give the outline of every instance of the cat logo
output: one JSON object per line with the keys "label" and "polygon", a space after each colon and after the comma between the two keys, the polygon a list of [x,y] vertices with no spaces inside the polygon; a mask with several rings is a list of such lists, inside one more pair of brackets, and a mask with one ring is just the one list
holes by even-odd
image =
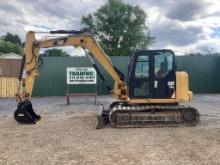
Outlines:
{"label": "cat logo", "polygon": [[175,83],[174,81],[168,81],[167,84],[168,85],[170,89],[174,89]]}
{"label": "cat logo", "polygon": [[67,39],[68,38],[64,38],[57,40],[52,44],[55,46],[60,46],[64,45]]}

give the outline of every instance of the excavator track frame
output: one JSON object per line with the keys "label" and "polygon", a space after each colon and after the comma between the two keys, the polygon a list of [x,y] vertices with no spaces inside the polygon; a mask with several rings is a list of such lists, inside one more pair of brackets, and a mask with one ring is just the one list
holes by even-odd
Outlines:
{"label": "excavator track frame", "polygon": [[[194,108],[187,106],[176,104],[129,104],[126,102],[120,102],[116,101],[111,104],[108,111],[105,110],[105,115],[98,115],[103,117],[103,125],[109,122],[113,127],[119,128],[150,127],[155,127],[172,126],[172,127],[181,125],[188,126],[194,126],[199,122],[199,118],[200,116],[198,111]],[[106,117],[107,115],[107,112],[109,112],[108,120]]]}

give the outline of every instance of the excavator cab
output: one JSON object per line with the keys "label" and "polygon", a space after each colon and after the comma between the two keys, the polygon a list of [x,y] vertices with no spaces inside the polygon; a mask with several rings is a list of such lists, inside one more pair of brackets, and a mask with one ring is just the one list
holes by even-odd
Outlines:
{"label": "excavator cab", "polygon": [[174,97],[175,89],[175,84],[176,78],[175,73],[176,69],[175,65],[174,54],[171,50],[149,50],[145,51],[139,51],[134,54],[130,63],[129,72],[128,84],[129,90],[129,97],[132,98],[150,98],[154,99],[159,98],[170,98]]}

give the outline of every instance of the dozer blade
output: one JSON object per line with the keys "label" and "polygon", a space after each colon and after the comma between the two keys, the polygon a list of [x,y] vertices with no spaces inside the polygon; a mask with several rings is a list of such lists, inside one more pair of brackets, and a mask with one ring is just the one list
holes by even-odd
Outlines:
{"label": "dozer blade", "polygon": [[26,101],[19,103],[18,102],[18,106],[15,112],[14,113],[14,117],[17,122],[24,124],[36,124],[41,118],[41,116],[36,114],[33,109],[32,104],[31,102],[27,100],[28,101]]}
{"label": "dozer blade", "polygon": [[96,129],[100,129],[105,127],[105,125],[109,123],[109,111],[105,110],[104,109],[103,105],[100,105],[99,108],[98,115],[97,113],[97,118]]}

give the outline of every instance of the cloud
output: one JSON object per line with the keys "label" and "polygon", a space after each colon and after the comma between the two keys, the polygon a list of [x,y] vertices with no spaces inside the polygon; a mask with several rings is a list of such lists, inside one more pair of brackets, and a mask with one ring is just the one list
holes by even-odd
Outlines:
{"label": "cloud", "polygon": [[186,0],[182,1],[178,1],[178,3],[173,3],[169,5],[165,13],[165,14],[168,18],[175,19],[183,21],[188,21],[196,19],[203,16],[203,14],[207,13],[207,6],[210,5],[206,2],[196,1],[189,0]]}
{"label": "cloud", "polygon": [[187,0],[183,1],[171,0],[158,2],[158,0],[153,1],[149,0],[148,5],[145,10],[148,14],[149,19],[148,19],[151,32],[152,35],[156,37],[156,42],[151,48],[155,49],[160,48],[168,48],[172,49],[178,53],[176,54],[183,54],[193,52],[203,52],[202,47],[208,47],[212,46],[213,52],[220,51],[220,46],[219,42],[220,36],[219,37],[220,18],[220,2],[216,1],[206,0],[191,1]]}
{"label": "cloud", "polygon": [[[133,5],[138,5],[145,10],[148,15],[146,22],[150,29],[151,33],[156,39],[156,43],[151,47],[152,49],[165,48],[173,48],[179,55],[188,52],[195,52],[202,51],[202,47],[208,45],[212,45],[214,50],[219,50],[220,46],[218,43],[220,38],[219,32],[220,26],[220,2],[211,0],[199,0],[195,1],[189,0],[171,0],[167,1],[157,0],[135,0],[137,1],[129,0],[124,0],[124,2]],[[31,1],[29,0],[20,0],[18,1],[10,0],[0,2],[0,36],[8,32],[19,34],[24,41],[25,37],[25,32],[29,30],[40,31],[45,31],[61,29],[77,29],[81,28],[81,17],[95,11],[108,0],[64,0],[66,1],[58,0],[50,1],[40,0]]]}
{"label": "cloud", "polygon": [[21,10],[20,10],[13,4],[11,4],[6,1],[2,1],[0,6],[0,10],[7,13],[18,15],[23,14]]}
{"label": "cloud", "polygon": [[185,45],[194,43],[198,41],[201,37],[203,32],[203,30],[201,26],[196,26],[188,25],[190,26],[185,26],[180,23],[175,21],[176,20],[172,20],[165,18],[167,19],[158,19],[155,23],[151,25],[152,30],[152,34],[153,36],[157,36],[156,39],[157,43],[156,41],[157,46],[163,47],[167,45],[181,46],[185,46]]}

